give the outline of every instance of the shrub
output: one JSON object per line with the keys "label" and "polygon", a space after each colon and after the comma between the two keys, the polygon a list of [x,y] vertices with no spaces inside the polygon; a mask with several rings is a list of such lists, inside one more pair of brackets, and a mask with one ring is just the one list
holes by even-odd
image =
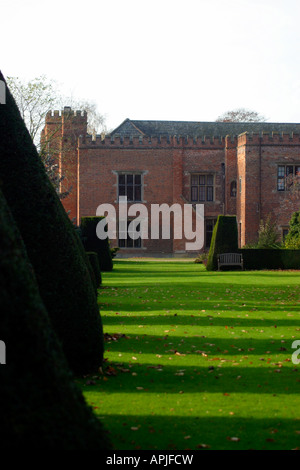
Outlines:
{"label": "shrub", "polygon": [[197,258],[193,261],[197,264],[206,264],[208,259],[208,253],[201,253],[196,257]]}
{"label": "shrub", "polygon": [[217,258],[218,254],[225,253],[237,252],[238,248],[238,234],[236,216],[225,216],[219,215],[215,226],[213,231],[211,243],[208,257],[207,266],[207,270],[217,270]]}
{"label": "shrub", "polygon": [[82,217],[80,227],[81,230],[83,243],[86,251],[89,252],[97,252],[99,260],[100,268],[102,272],[109,271],[113,270],[113,263],[109,243],[109,239],[102,240],[97,237],[96,228],[97,224],[105,218],[100,216],[98,217]]}
{"label": "shrub", "polygon": [[278,249],[282,247],[282,244],[278,240],[278,234],[276,226],[276,223],[272,221],[272,217],[270,213],[267,218],[265,222],[261,219],[258,232],[258,239],[256,242],[252,242],[245,245],[244,244],[244,248],[248,249],[252,248],[259,249]]}
{"label": "shrub", "polygon": [[[57,195],[50,181],[9,90],[6,91],[6,106],[0,106],[0,178],[2,182],[2,189],[25,243],[28,254],[35,271],[41,296],[70,366],[75,373],[86,373],[99,368],[103,359],[103,338],[102,325],[94,289],[87,266],[85,253],[82,244]],[[0,80],[4,77],[0,74]]]}
{"label": "shrub", "polygon": [[111,253],[111,257],[114,258],[115,258],[117,254],[120,249],[119,247],[114,247],[110,249]]}
{"label": "shrub", "polygon": [[89,261],[93,271],[93,274],[95,281],[97,289],[101,284],[102,282],[102,279],[100,267],[97,253],[95,252],[88,252],[86,253],[89,259]]}
{"label": "shrub", "polygon": [[0,289],[1,307],[0,324],[1,340],[5,342],[7,350],[7,364],[0,367],[0,412],[1,420],[0,435],[1,449],[23,451],[30,449],[57,450],[98,450],[110,448],[107,436],[101,425],[85,402],[81,393],[75,384],[57,337],[53,330],[45,307],[40,296],[35,276],[19,232],[9,211],[4,198],[0,190],[0,244],[1,248],[0,267]]}
{"label": "shrub", "polygon": [[289,231],[287,237],[286,235],[285,243],[285,247],[289,249],[300,249],[300,211],[293,213],[289,225]]}

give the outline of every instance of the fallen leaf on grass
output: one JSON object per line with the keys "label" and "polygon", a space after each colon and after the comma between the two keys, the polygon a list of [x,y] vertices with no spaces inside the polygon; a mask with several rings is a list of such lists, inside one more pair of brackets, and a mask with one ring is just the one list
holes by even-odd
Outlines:
{"label": "fallen leaf on grass", "polygon": [[227,440],[236,442],[240,441],[240,438],[236,437],[227,437]]}
{"label": "fallen leaf on grass", "polygon": [[86,385],[96,385],[96,382],[92,380],[88,380],[86,383]]}
{"label": "fallen leaf on grass", "polygon": [[117,375],[116,371],[113,367],[109,366],[105,371],[106,375],[115,376]]}
{"label": "fallen leaf on grass", "polygon": [[197,445],[197,448],[210,448],[210,446],[206,444],[201,444]]}

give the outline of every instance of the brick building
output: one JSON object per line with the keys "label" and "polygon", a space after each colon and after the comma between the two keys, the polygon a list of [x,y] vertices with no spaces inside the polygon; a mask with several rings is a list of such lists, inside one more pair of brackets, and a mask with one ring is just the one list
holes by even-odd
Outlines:
{"label": "brick building", "polygon": [[[130,204],[141,202],[149,208],[153,204],[205,204],[205,248],[209,247],[213,227],[219,214],[237,215],[240,246],[256,240],[260,221],[266,219],[270,213],[276,222],[279,235],[283,237],[287,230],[290,217],[293,211],[299,209],[299,201],[287,202],[289,194],[285,181],[285,176],[300,173],[300,124],[207,122],[149,121],[126,120],[107,137],[87,135],[87,114],[65,108],[62,112],[54,111],[47,114],[42,140],[52,136],[51,145],[56,148],[61,173],[67,176],[67,184],[72,186],[72,192],[63,202],[71,217],[78,223],[82,216],[94,216],[100,204],[109,203],[114,205],[118,214],[118,197],[125,194]],[[122,253],[146,255],[155,253],[176,254],[185,252],[185,240],[177,240],[172,237],[168,240],[133,240],[129,237],[112,243],[122,247]]]}

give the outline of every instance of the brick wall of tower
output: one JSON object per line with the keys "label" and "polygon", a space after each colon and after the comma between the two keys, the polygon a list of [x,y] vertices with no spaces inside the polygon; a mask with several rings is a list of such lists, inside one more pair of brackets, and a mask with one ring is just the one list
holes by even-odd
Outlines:
{"label": "brick wall of tower", "polygon": [[237,207],[236,202],[237,194],[234,196],[232,192],[232,184],[235,183],[236,187],[236,194],[238,189],[237,172],[237,139],[230,136],[227,136],[225,140],[225,180],[226,184],[225,191],[225,214],[230,215],[235,215],[237,212]]}
{"label": "brick wall of tower", "polygon": [[247,134],[243,134],[238,137],[238,152],[240,152],[238,160],[239,172],[238,170],[239,186],[238,190],[240,202],[241,236],[241,246],[256,239],[258,231],[260,219],[260,190],[261,186],[260,175],[260,147],[257,142],[255,146],[249,145],[249,140]]}
{"label": "brick wall of tower", "polygon": [[269,215],[276,224],[278,233],[280,236],[282,227],[288,226],[291,215],[294,211],[299,210],[299,206],[300,200],[294,197],[287,191],[278,191],[277,182],[278,165],[300,165],[300,139],[299,135],[279,134],[269,134],[255,135],[245,134],[239,138],[239,145],[243,143],[246,155],[246,177],[247,179],[245,217],[246,223],[246,232],[248,226],[248,232],[245,236],[246,241],[253,241],[257,239],[259,223],[260,220],[266,221]]}
{"label": "brick wall of tower", "polygon": [[60,190],[63,192],[70,189],[70,193],[66,198],[62,200],[65,209],[69,214],[70,219],[78,222],[79,197],[78,188],[79,175],[78,158],[78,137],[81,135],[86,135],[87,129],[87,114],[80,111],[73,111],[69,108],[65,108],[62,112],[56,111],[47,113],[45,122],[45,126],[42,132],[41,140],[44,142],[49,142],[48,147],[51,154],[54,154],[58,164],[59,175],[63,177]]}

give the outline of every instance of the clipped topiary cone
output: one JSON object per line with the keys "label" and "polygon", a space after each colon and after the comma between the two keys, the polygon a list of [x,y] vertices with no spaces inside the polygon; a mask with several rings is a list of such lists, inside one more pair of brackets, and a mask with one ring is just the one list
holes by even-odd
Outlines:
{"label": "clipped topiary cone", "polygon": [[[28,255],[35,271],[40,293],[56,333],[61,342],[66,357],[70,366],[75,373],[86,373],[97,369],[103,362],[103,336],[102,325],[94,289],[86,263],[86,257],[82,244],[59,199],[48,177],[12,95],[6,87],[6,104],[0,106],[0,180],[2,184],[2,190],[23,238]],[[5,80],[0,71],[0,80]]]}
{"label": "clipped topiary cone", "polygon": [[0,295],[1,300],[0,337],[6,348],[6,364],[0,365],[0,414],[1,418],[0,435],[0,449],[14,449],[21,451],[34,449],[73,450],[94,450],[109,449],[110,445],[106,433],[92,411],[86,404],[81,393],[75,384],[60,345],[50,323],[48,315],[39,293],[33,269],[28,258],[23,242],[1,191],[0,192]]}

